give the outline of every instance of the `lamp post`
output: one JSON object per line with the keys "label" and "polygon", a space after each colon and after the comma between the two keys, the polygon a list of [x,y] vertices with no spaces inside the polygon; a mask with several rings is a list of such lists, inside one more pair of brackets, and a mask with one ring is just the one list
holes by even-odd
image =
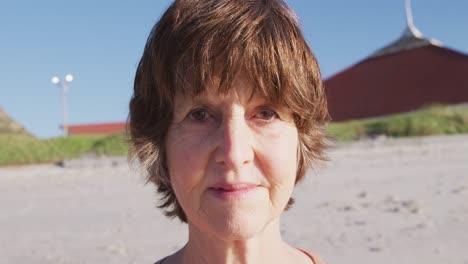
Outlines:
{"label": "lamp post", "polygon": [[63,136],[67,136],[68,134],[68,126],[67,121],[68,117],[67,113],[66,94],[66,92],[70,84],[73,80],[73,75],[69,74],[65,75],[65,80],[60,80],[60,78],[56,76],[52,77],[51,82],[55,85],[59,86],[61,88],[62,108],[62,126]]}

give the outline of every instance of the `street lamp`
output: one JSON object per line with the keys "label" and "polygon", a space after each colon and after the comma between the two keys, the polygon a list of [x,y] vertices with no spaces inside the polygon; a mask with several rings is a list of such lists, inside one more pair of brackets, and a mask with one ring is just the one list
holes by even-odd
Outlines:
{"label": "street lamp", "polygon": [[70,84],[73,80],[73,75],[69,74],[67,74],[64,81],[60,80],[60,78],[56,76],[52,77],[51,82],[55,85],[59,86],[61,88],[62,106],[62,126],[63,136],[67,136],[68,135],[68,131],[67,118],[68,120],[67,111],[66,96],[66,92]]}

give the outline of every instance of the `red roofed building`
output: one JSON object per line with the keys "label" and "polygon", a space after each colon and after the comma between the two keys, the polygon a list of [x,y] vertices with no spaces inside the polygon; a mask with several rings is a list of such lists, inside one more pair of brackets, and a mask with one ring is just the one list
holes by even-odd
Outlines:
{"label": "red roofed building", "polygon": [[369,57],[341,72],[325,80],[325,87],[331,116],[334,121],[339,121],[374,117],[415,110],[423,106],[437,103],[448,104],[468,103],[468,55],[446,48],[439,41],[424,38],[420,31],[413,24],[409,3],[407,1],[407,18],[408,26],[400,39],[381,49]]}
{"label": "red roofed building", "polygon": [[90,124],[80,125],[72,125],[68,126],[68,133],[71,135],[108,135],[122,132],[126,130],[126,123],[124,122],[115,122],[111,123]]}

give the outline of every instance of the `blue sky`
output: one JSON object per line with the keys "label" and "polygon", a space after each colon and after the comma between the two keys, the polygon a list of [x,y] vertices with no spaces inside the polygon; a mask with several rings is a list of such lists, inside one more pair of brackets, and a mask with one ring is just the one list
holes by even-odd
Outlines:
{"label": "blue sky", "polygon": [[[171,1],[167,0],[115,1],[104,0],[98,1],[84,0],[78,1],[56,0],[30,1],[22,0],[10,1],[0,0],[0,106],[12,117],[36,136],[46,138],[60,135],[61,112],[60,89],[49,82],[52,76],[57,75],[62,78],[69,72],[76,76],[67,94],[69,118],[69,123],[74,124],[119,121],[124,121],[128,113],[128,102],[131,95],[134,73],[150,29]],[[358,62],[376,50],[399,37],[406,26],[404,0],[365,0],[343,1],[290,0],[288,2],[299,15],[304,33],[318,59],[324,76],[328,77]],[[449,48],[468,54],[468,0],[412,0],[414,22],[425,36],[439,40]]]}

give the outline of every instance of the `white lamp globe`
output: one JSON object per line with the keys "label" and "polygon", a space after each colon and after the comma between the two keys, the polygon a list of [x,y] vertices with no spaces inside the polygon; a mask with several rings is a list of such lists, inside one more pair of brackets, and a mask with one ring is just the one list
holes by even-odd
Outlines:
{"label": "white lamp globe", "polygon": [[56,85],[57,84],[61,81],[60,80],[57,76],[53,76],[55,77],[52,77],[51,82]]}
{"label": "white lamp globe", "polygon": [[65,80],[68,82],[72,82],[74,77],[72,76],[74,75],[68,74],[65,76]]}

